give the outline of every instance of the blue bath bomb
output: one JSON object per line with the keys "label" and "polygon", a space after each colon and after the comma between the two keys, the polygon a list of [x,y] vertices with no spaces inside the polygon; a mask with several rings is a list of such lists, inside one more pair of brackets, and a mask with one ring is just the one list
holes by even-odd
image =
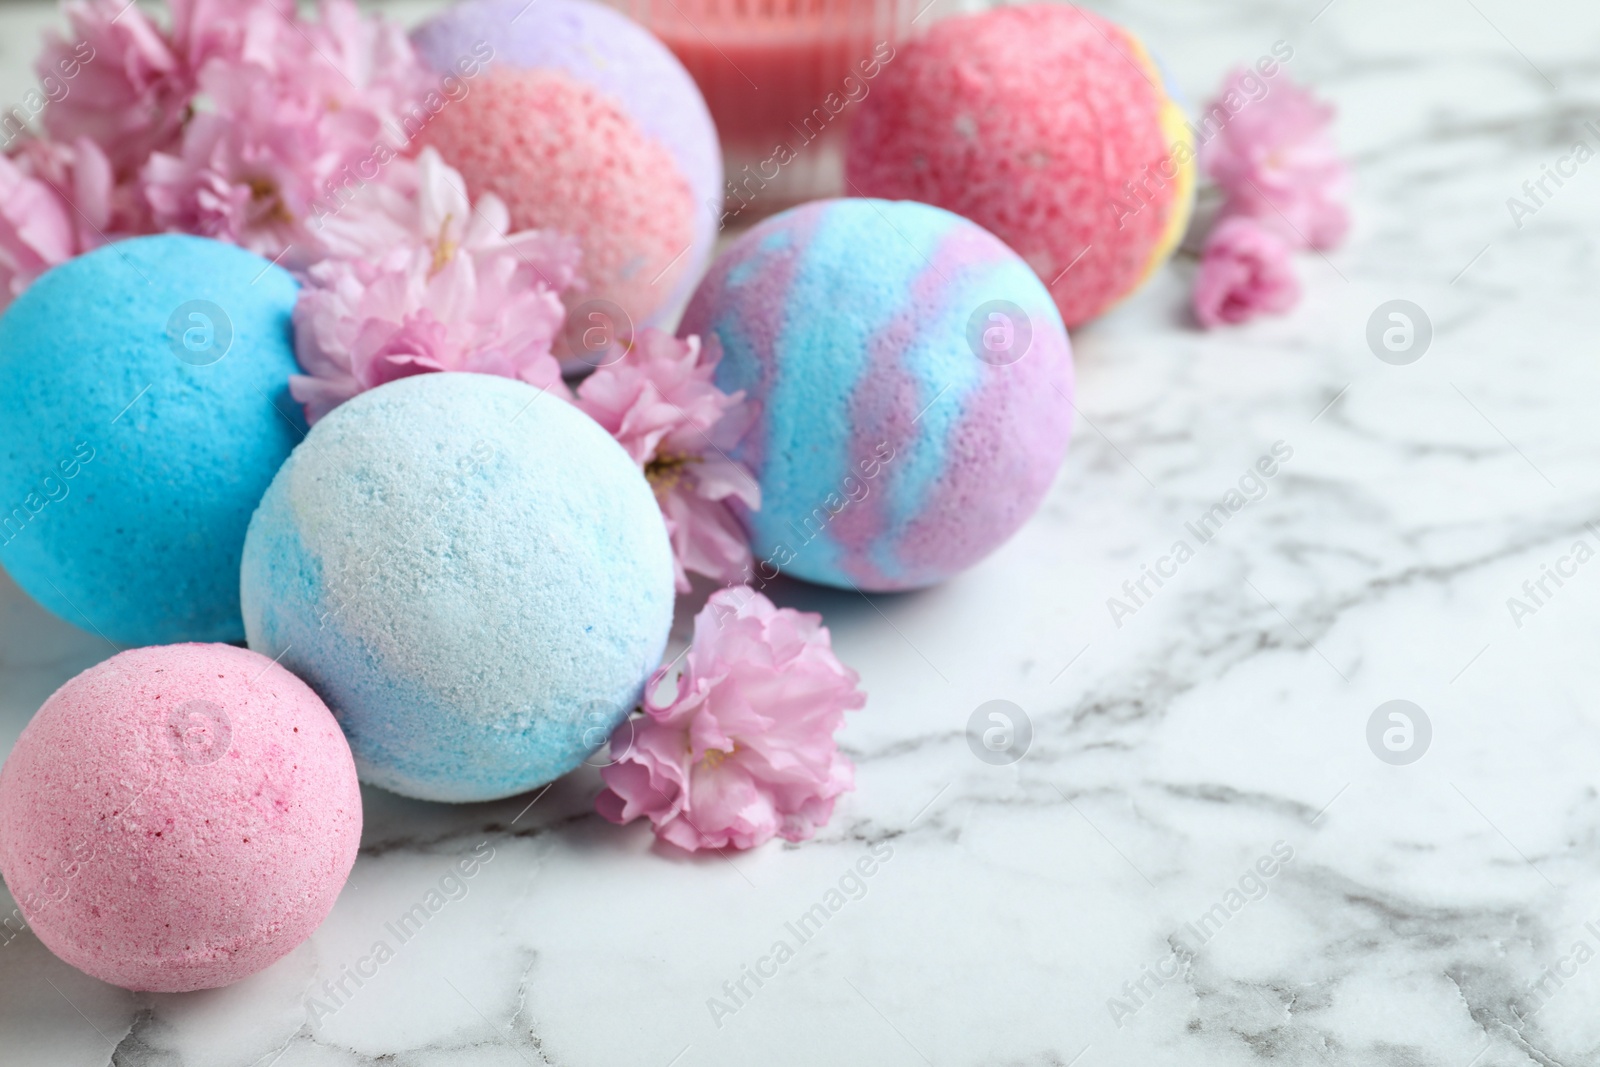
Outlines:
{"label": "blue bath bomb", "polygon": [[348,736],[363,781],[428,801],[477,801],[513,795],[562,776],[596,751],[638,700],[647,677],[659,664],[672,619],[675,584],[669,542],[653,493],[639,468],[600,426],[576,408],[515,379],[447,372],[408,377],[362,394],[321,419],[273,480],[249,526],[242,567],[242,597],[249,644],[307,681],[332,709]]}
{"label": "blue bath bomb", "polygon": [[121,241],[69,261],[42,275],[0,318],[0,563],[20,586],[51,612],[118,642],[134,645],[241,640],[245,634],[239,607],[238,568],[248,519],[274,474],[305,429],[286,382],[298,369],[291,345],[291,315],[298,288],[291,274],[236,246],[191,236],[159,235]]}

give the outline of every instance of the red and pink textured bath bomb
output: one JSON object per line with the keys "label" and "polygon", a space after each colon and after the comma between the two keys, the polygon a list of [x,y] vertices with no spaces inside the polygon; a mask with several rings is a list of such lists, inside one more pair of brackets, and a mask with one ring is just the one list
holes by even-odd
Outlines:
{"label": "red and pink textured bath bomb", "polygon": [[588,288],[567,300],[570,307],[598,299],[618,304],[636,327],[654,323],[671,302],[681,276],[694,258],[686,254],[695,240],[693,194],[669,148],[646,133],[615,99],[559,70],[495,67],[461,100],[440,111],[422,136],[463,176],[473,197],[491,191],[507,204],[513,230],[552,229],[577,237],[584,255],[578,272]]}
{"label": "red and pink textured bath bomb", "polygon": [[182,644],[125,651],[71,679],[49,698],[25,728],[0,773],[0,873],[39,939],[64,961],[104,981],[134,990],[183,991],[226,985],[263,969],[304,941],[328,914],[355,861],[362,824],[361,799],[349,746],[329,710],[304,683],[260,654],[221,644]]}
{"label": "red and pink textured bath bomb", "polygon": [[965,216],[999,237],[1022,256],[1045,282],[1069,328],[1091,319],[1137,288],[1175,249],[1190,216],[1195,182],[1194,150],[1189,130],[1149,53],[1132,33],[1087,11],[1063,4],[1003,7],[938,23],[888,63],[861,106],[848,145],[846,170],[850,195],[923,201]]}

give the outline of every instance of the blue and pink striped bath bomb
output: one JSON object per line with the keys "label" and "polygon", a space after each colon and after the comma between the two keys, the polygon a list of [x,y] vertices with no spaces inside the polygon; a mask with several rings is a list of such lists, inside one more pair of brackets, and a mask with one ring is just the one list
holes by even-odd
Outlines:
{"label": "blue and pink striped bath bomb", "polygon": [[464,802],[506,797],[554,780],[596,752],[638,701],[646,680],[659,664],[674,611],[674,573],[666,530],[651,489],[639,468],[605,430],[574,406],[519,381],[487,375],[443,373],[404,378],[359,395],[320,420],[279,471],[252,518],[244,545],[241,586],[248,645],[294,672],[320,695],[345,730],[362,781],[425,800]]}
{"label": "blue and pink striped bath bomb", "polygon": [[757,225],[718,258],[691,300],[679,329],[720,347],[719,388],[744,391],[756,414],[732,457],[750,466],[761,486],[762,508],[741,511],[757,560],[755,578],[780,572],[826,585],[882,592],[936,584],[977,563],[1008,539],[1037,509],[1066,456],[1072,420],[1073,371],[1069,341],[1054,300],[1027,263],[988,231],[946,210],[908,201],[841,199],[804,204]]}

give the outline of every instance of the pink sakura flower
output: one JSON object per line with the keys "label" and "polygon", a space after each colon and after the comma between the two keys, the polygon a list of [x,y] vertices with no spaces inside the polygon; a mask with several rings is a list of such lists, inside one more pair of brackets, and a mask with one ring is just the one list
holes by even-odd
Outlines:
{"label": "pink sakura flower", "polygon": [[56,191],[43,181],[31,176],[8,157],[0,156],[0,282],[5,288],[0,294],[0,307],[8,303],[43,272],[73,256],[79,251],[76,230],[70,207]]}
{"label": "pink sakura flower", "polygon": [[[415,196],[374,179],[392,161],[404,188],[411,165],[390,142],[403,137],[400,117],[436,85],[398,25],[361,16],[351,0],[322,0],[318,21],[301,19],[291,0],[171,0],[171,29],[162,29],[125,0],[68,0],[71,38],[49,35],[37,69],[44,84],[68,87],[42,110],[43,138],[28,138],[0,168],[0,185],[8,196],[0,217],[0,296],[16,294],[46,268],[113,238],[169,229],[237,243],[297,270],[341,251],[337,241],[386,254],[404,239],[387,221],[385,203],[412,204]],[[359,190],[371,183],[371,204],[356,208],[342,231],[314,226],[332,190]],[[519,250],[532,264],[560,257],[541,234]],[[492,230],[496,207],[481,206]]]}
{"label": "pink sakura flower", "polygon": [[297,359],[307,374],[290,376],[290,390],[311,423],[358,393],[403,376],[440,371],[465,371],[513,377],[565,396],[559,365],[549,349],[563,320],[563,308],[557,291],[525,278],[523,263],[511,252],[487,256],[457,255],[436,269],[431,252],[402,248],[379,262],[364,260],[326,260],[311,267],[294,312]]}
{"label": "pink sakura flower", "polygon": [[[296,33],[321,60],[319,91],[341,109],[360,108],[383,121],[398,121],[402,111],[439,86],[439,80],[416,54],[403,27],[387,19],[362,15],[353,0],[320,0],[318,22],[298,21]],[[301,74],[310,58],[302,54],[289,67],[290,74]],[[295,9],[291,0],[282,0],[291,12]],[[211,0],[220,3],[233,0]]]}
{"label": "pink sakura flower", "polygon": [[110,163],[91,139],[82,138],[69,145],[29,139],[13,157],[0,156],[0,309],[47,269],[120,236],[138,231],[138,205],[131,189],[116,185]]}
{"label": "pink sakura flower", "polygon": [[764,596],[744,586],[716,591],[696,618],[693,643],[671,699],[656,699],[669,667],[657,672],[646,690],[642,716],[627,720],[611,737],[611,753],[616,762],[600,771],[607,788],[595,799],[599,814],[618,825],[648,816],[658,836],[686,850],[754,847],[777,835],[789,841],[806,840],[831,818],[835,797],[853,788],[853,768],[833,739],[847,712],[865,705],[856,674],[836,659],[819,615],[777,608]]}
{"label": "pink sakura flower", "polygon": [[1201,325],[1209,329],[1225,323],[1238,324],[1263,313],[1285,313],[1300,298],[1300,286],[1290,264],[1291,248],[1279,233],[1249,215],[1226,216],[1207,237],[1193,295],[1193,309]]}
{"label": "pink sakura flower", "polygon": [[154,231],[155,225],[137,178],[151,152],[175,148],[192,113],[199,67],[210,60],[236,61],[241,53],[244,24],[262,17],[283,21],[265,0],[226,0],[226,11],[219,9],[224,0],[173,0],[173,31],[166,33],[126,0],[71,0],[63,6],[72,31],[70,39],[49,31],[35,68],[44,86],[66,86],[42,110],[43,137],[26,137],[8,159],[0,159],[0,287],[0,307],[47,268],[114,239]]}
{"label": "pink sakura flower", "polygon": [[310,223],[321,197],[354,182],[352,172],[376,172],[398,155],[392,142],[399,112],[407,100],[423,95],[433,81],[398,28],[359,16],[350,0],[323,0],[320,23],[302,23],[259,2],[248,13],[237,35],[238,58],[223,62],[207,62],[198,72],[198,86],[205,109],[187,123],[179,147],[151,155],[141,174],[156,226],[234,242],[291,267],[303,267],[327,255]]}
{"label": "pink sakura flower", "polygon": [[1252,95],[1250,85],[1260,86],[1253,73],[1241,67],[1230,75],[1209,110],[1231,115],[1214,138],[1200,149],[1201,166],[1223,190],[1227,198],[1224,213],[1249,215],[1279,230],[1289,242],[1323,250],[1341,243],[1350,224],[1347,206],[1348,170],[1330,131],[1335,108],[1316,99],[1310,91],[1295,85],[1284,75],[1270,81],[1265,95]]}
{"label": "pink sakura flower", "polygon": [[396,160],[397,186],[385,186],[362,209],[330,220],[328,240],[345,248],[350,258],[328,259],[310,267],[294,313],[297,358],[306,374],[291,376],[290,389],[312,423],[355,394],[399,377],[438,371],[468,371],[513,377],[567,396],[551,346],[565,316],[559,293],[573,286],[581,252],[573,239],[539,230],[503,235],[508,219],[503,203],[486,194],[474,209],[459,174],[444,164],[435,151],[427,148],[416,161]]}
{"label": "pink sakura flower", "polygon": [[759,487],[749,472],[725,454],[747,422],[742,393],[725,394],[711,381],[721,352],[714,341],[703,349],[697,336],[681,340],[649,327],[633,338],[621,359],[596,371],[578,386],[576,403],[617,439],[642,468],[653,487],[672,542],[678,592],[689,592],[688,571],[724,582],[737,581],[747,573],[752,558],[746,534],[729,505],[734,499],[753,509],[760,506]]}
{"label": "pink sakura flower", "polygon": [[202,74],[202,86],[217,110],[197,115],[187,127],[179,154],[154,153],[143,169],[144,190],[158,227],[234,242],[274,260],[296,244],[309,255],[313,243],[300,239],[303,220],[308,215],[319,179],[340,155],[338,144],[348,117],[321,116],[310,99],[279,96],[275,75],[256,65],[217,65]]}
{"label": "pink sakura flower", "polygon": [[324,205],[328,209],[311,220],[320,242],[334,257],[379,259],[399,245],[427,249],[439,265],[460,253],[476,255],[511,252],[523,260],[530,277],[559,292],[580,286],[575,274],[582,253],[574,238],[551,231],[530,230],[508,235],[510,216],[505,204],[493,193],[484,193],[474,202],[469,198],[464,180],[430,145],[413,158],[395,158],[390,164],[381,181],[361,190],[358,196]]}
{"label": "pink sakura flower", "polygon": [[171,19],[170,39],[172,50],[187,71],[197,72],[213,59],[235,63],[249,55],[259,59],[274,42],[280,29],[292,27],[300,21],[295,0],[169,0]]}
{"label": "pink sakura flower", "polygon": [[74,34],[71,41],[50,30],[35,66],[40,79],[65,80],[69,92],[45,107],[40,121],[47,136],[63,143],[87,137],[99,147],[119,176],[132,175],[152,151],[175,145],[195,90],[194,72],[174,51],[167,37],[139,8],[121,0],[71,0],[62,6]]}

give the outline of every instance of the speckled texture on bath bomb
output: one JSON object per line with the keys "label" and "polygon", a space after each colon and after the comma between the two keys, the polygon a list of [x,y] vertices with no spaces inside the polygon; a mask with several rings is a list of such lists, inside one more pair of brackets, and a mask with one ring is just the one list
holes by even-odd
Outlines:
{"label": "speckled texture on bath bomb", "polygon": [[[0,318],[0,565],[42,606],[67,620],[124,644],[243,639],[237,572],[248,519],[271,478],[304,430],[299,408],[287,394],[287,378],[296,372],[289,322],[298,287],[291,274],[235,246],[197,237],[164,234],[122,241],[66,262],[41,276]],[[176,341],[167,334],[174,312],[193,301],[207,301],[226,315],[226,324],[202,304],[183,311]],[[212,361],[231,329],[225,354]]]}
{"label": "speckled texture on bath bomb", "polygon": [[720,145],[709,110],[695,82],[670,50],[652,33],[613,8],[586,0],[542,0],[530,6],[526,0],[470,0],[452,5],[414,30],[411,38],[423,59],[441,73],[457,75],[470,94],[474,82],[463,74],[478,69],[476,60],[488,50],[495,62],[518,68],[555,68],[617,100],[647,136],[661,143],[671,154],[693,193],[694,242],[667,308],[675,311],[705,267],[715,240],[723,196],[724,173]]}
{"label": "speckled texture on bath bomb", "polygon": [[659,664],[674,610],[673,569],[665,526],[645,476],[610,435],[577,408],[516,380],[449,372],[405,378],[359,395],[319,422],[275,478],[250,524],[242,570],[243,605],[250,646],[291,668],[323,696],[348,735],[362,780],[407,796],[444,801],[487,800],[522,792],[567,773],[598,748],[637,701],[646,678]]}
{"label": "speckled texture on bath bomb", "polygon": [[847,174],[854,192],[864,196],[913,199],[941,206],[973,220],[1016,249],[1048,284],[1068,327],[1098,315],[1140,285],[1175,249],[1190,216],[1196,174],[1190,134],[1156,64],[1132,33],[1088,11],[1055,3],[998,8],[937,23],[887,65],[861,106],[847,146]]}
{"label": "speckled texture on bath bomb", "polygon": [[422,140],[436,147],[445,160],[460,171],[473,196],[491,191],[507,203],[513,229],[548,228],[576,235],[584,253],[579,271],[588,288],[568,298],[569,306],[600,298],[621,306],[637,327],[649,324],[667,307],[689,265],[685,251],[693,243],[696,208],[688,183],[665,145],[647,135],[617,103],[599,90],[555,69],[520,70],[499,64],[477,78],[468,96],[444,108],[425,129]]}
{"label": "speckled texture on bath bomb", "polygon": [[349,748],[329,710],[303,682],[254,652],[219,644],[185,644],[127,650],[74,677],[53,694],[28,723],[0,772],[0,872],[30,926],[47,947],[66,962],[106,982],[134,990],[183,991],[221,986],[258,972],[303,942],[327,916],[355,861],[362,825],[361,797]]}
{"label": "speckled texture on bath bomb", "polygon": [[[1072,419],[1073,371],[1068,337],[1046,289],[1026,263],[994,236],[950,212],[919,203],[850,199],[814,202],[774,216],[751,230],[719,257],[689,303],[679,333],[714,337],[723,351],[716,382],[726,391],[745,390],[757,416],[734,454],[755,472],[763,492],[761,510],[742,514],[758,558],[799,578],[846,588],[895,591],[937,583],[974,564],[1004,542],[1035,511],[1065,456]],[[1011,305],[1001,319],[993,301]]]}

